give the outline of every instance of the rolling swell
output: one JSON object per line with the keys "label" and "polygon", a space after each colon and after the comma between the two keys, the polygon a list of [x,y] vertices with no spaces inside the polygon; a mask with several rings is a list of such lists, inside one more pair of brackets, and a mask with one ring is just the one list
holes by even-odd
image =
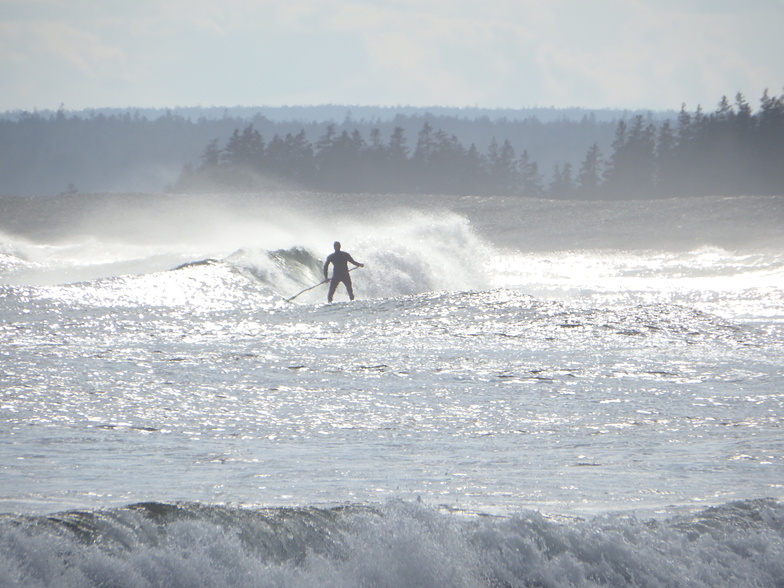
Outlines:
{"label": "rolling swell", "polygon": [[736,502],[665,520],[639,520],[631,516],[605,515],[588,521],[579,519],[553,519],[528,511],[502,518],[449,513],[419,504],[395,501],[380,505],[351,505],[334,508],[242,508],[185,503],[140,503],[117,509],[66,512],[43,517],[6,515],[0,518],[0,586],[494,586],[780,586],[784,578],[784,505],[770,499]]}

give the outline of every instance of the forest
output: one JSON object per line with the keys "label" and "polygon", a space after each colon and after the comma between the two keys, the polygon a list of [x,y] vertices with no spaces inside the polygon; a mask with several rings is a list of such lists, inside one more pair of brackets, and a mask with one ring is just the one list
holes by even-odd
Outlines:
{"label": "forest", "polygon": [[493,194],[566,199],[627,199],[713,194],[784,194],[784,98],[765,91],[755,111],[739,93],[732,102],[722,97],[714,111],[688,110],[661,112],[597,111],[542,109],[504,110],[368,107],[330,107],[138,110],[31,113],[25,112],[0,114],[0,194],[27,196],[75,192],[256,191],[277,187],[322,191],[389,193]]}
{"label": "forest", "polygon": [[[70,112],[62,108],[56,111],[0,113],[0,194],[19,195],[51,195],[69,191],[88,193],[121,192],[160,192],[172,187],[180,176],[184,165],[198,166],[206,145],[217,139],[220,146],[224,146],[235,130],[251,126],[266,138],[296,136],[303,130],[307,140],[314,144],[332,124],[336,134],[359,132],[368,137],[377,129],[385,143],[399,126],[407,136],[415,136],[425,123],[459,138],[461,142],[487,147],[494,137],[506,137],[519,153],[527,149],[545,169],[553,169],[556,163],[578,160],[593,142],[609,147],[617,120],[634,115],[634,111],[536,108],[516,109],[380,107],[327,105],[296,107],[179,107],[172,109],[104,109]],[[645,115],[662,118],[675,115],[669,112]]]}
{"label": "forest", "polygon": [[276,133],[268,142],[252,124],[236,129],[222,148],[215,138],[204,149],[199,166],[186,166],[173,189],[185,192],[222,189],[253,190],[274,183],[334,192],[402,193],[473,195],[513,195],[559,199],[642,199],[705,195],[784,194],[784,95],[772,96],[765,90],[756,113],[739,92],[732,103],[723,96],[714,112],[705,113],[700,106],[692,113],[683,106],[675,121],[665,120],[659,124],[639,113],[630,120],[618,120],[609,150],[606,154],[597,142],[592,143],[577,167],[571,162],[556,163],[548,180],[527,149],[518,154],[510,140],[493,137],[487,149],[481,152],[473,142],[467,146],[456,136],[425,121],[410,145],[403,127],[396,127],[386,142],[376,127],[365,137],[358,129],[337,131],[333,124],[314,142],[309,141],[304,130],[282,136]]}

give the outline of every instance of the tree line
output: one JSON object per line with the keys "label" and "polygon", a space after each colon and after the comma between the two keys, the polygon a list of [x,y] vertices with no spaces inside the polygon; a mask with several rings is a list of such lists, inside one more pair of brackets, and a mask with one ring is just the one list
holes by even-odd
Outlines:
{"label": "tree line", "polygon": [[435,127],[426,119],[410,144],[403,128],[397,125],[386,138],[377,127],[366,134],[346,128],[339,131],[330,123],[314,143],[304,130],[273,135],[268,143],[252,123],[235,129],[222,148],[216,138],[205,147],[198,165],[186,165],[174,188],[180,191],[228,189],[253,190],[273,184],[292,185],[307,189],[341,192],[502,195],[572,199],[659,198],[698,195],[784,194],[784,95],[772,97],[766,89],[755,112],[740,92],[732,103],[724,96],[713,113],[705,113],[700,106],[692,113],[683,105],[676,119],[658,122],[640,114],[617,123],[613,140],[606,156],[598,142],[591,144],[577,168],[570,162],[557,163],[548,177],[525,148],[519,154],[509,139],[493,139],[481,152],[473,142],[466,147],[456,135]]}
{"label": "tree line", "polygon": [[[380,129],[372,129],[367,140],[359,130],[336,132],[335,124],[329,124],[324,133],[312,144],[304,130],[282,136],[276,134],[267,144],[253,124],[235,130],[222,149],[214,139],[204,148],[199,166],[186,165],[175,187],[179,191],[209,190],[220,189],[253,190],[271,182],[325,191],[344,192],[477,194],[500,194],[509,192],[519,163],[509,139],[500,146],[494,139],[486,153],[480,153],[474,144],[466,149],[456,136],[436,129],[426,120],[410,148],[404,129],[396,126],[387,140],[382,140]],[[531,163],[532,168],[537,175],[536,164]]]}
{"label": "tree line", "polygon": [[697,194],[782,193],[782,98],[765,93],[755,112],[742,96],[720,102],[715,112],[689,111],[644,112],[541,109],[516,110],[371,109],[358,107],[228,109],[118,110],[0,113],[0,194],[47,195],[69,192],[158,192],[168,190],[254,190],[275,184],[334,191],[503,194],[557,198],[643,198]]}
{"label": "tree line", "polygon": [[[296,136],[304,129],[305,139],[314,145],[332,123],[335,136],[356,131],[368,139],[376,129],[385,143],[399,126],[406,137],[415,137],[425,122],[467,144],[488,145],[494,136],[507,137],[518,153],[527,149],[545,169],[552,169],[557,161],[577,161],[588,146],[596,141],[605,148],[610,145],[617,120],[630,115],[630,111],[539,108],[511,110],[490,109],[402,108],[355,107],[333,105],[324,107],[250,108],[104,109],[73,112],[67,110],[0,113],[0,194],[27,195],[50,195],[65,192],[161,192],[176,183],[185,163],[198,164],[205,145],[217,138],[221,150],[237,129],[243,129],[250,124],[266,138]],[[651,115],[663,119],[676,113],[656,112]]]}

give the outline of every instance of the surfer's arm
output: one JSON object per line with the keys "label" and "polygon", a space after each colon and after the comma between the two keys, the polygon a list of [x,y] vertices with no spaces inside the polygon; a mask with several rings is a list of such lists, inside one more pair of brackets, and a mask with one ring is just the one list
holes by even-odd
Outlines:
{"label": "surfer's arm", "polygon": [[349,255],[348,254],[347,260],[353,264],[357,267],[364,267],[364,264],[357,262]]}
{"label": "surfer's arm", "polygon": [[329,257],[323,267],[323,271],[325,280],[329,279],[328,276],[328,267],[330,263]]}

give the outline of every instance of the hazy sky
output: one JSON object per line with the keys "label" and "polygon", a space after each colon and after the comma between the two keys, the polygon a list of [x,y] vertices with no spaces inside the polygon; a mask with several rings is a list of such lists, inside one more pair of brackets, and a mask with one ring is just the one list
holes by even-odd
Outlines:
{"label": "hazy sky", "polygon": [[677,109],[683,101],[691,110],[699,104],[712,111],[721,96],[743,92],[755,110],[764,88],[781,95],[784,77],[784,0],[0,0],[0,110],[105,107],[245,106],[319,104],[512,107],[557,106]]}

